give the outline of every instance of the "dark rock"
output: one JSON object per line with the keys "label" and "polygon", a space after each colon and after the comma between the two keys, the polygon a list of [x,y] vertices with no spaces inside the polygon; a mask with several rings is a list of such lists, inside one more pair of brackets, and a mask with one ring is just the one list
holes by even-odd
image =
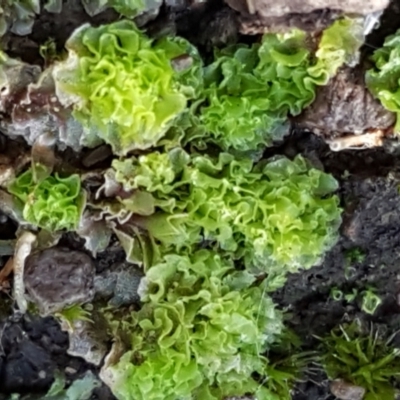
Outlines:
{"label": "dark rock", "polygon": [[45,315],[59,311],[70,305],[83,303],[92,300],[94,294],[93,285],[95,270],[94,263],[90,257],[83,252],[75,251],[60,247],[54,247],[32,255],[27,258],[24,275],[25,285],[30,296],[37,305],[41,313]]}
{"label": "dark rock", "polygon": [[213,51],[214,47],[221,47],[236,43],[239,35],[239,27],[238,14],[227,6],[219,7],[219,2],[212,1],[203,3],[192,7],[186,12],[180,13],[176,18],[176,34],[187,39],[201,50],[205,50],[209,52]]}
{"label": "dark rock", "polygon": [[13,347],[13,353],[9,355],[3,374],[1,381],[4,386],[6,391],[12,392],[23,391],[34,386],[36,390],[43,390],[50,384],[53,378],[53,372],[55,368],[55,364],[51,359],[45,349],[40,347],[28,339],[22,339],[18,347]]}
{"label": "dark rock", "polygon": [[43,399],[54,379],[55,372],[70,369],[76,371],[67,378],[72,381],[80,377],[83,372],[90,368],[82,360],[70,357],[66,354],[68,343],[68,335],[60,329],[58,322],[52,317],[41,318],[30,314],[20,315],[16,314],[0,322],[0,400],[10,400],[9,393],[19,393],[23,395],[21,399],[26,400],[39,400]]}
{"label": "dark rock", "polygon": [[70,326],[66,327],[69,335],[69,343],[68,354],[75,357],[81,357],[88,363],[99,366],[107,352],[108,345],[107,326],[103,323],[102,325],[95,321],[94,322],[81,320],[75,320]]}
{"label": "dark rock", "polygon": [[[50,319],[40,319],[38,320],[27,318],[14,321],[7,321],[0,327],[2,334],[0,345],[1,354],[2,358],[0,372],[0,392],[5,393],[15,392],[22,393],[27,391],[31,391],[35,392],[47,389],[53,380],[54,372],[57,368],[58,361],[62,363],[66,359],[62,357],[56,361],[53,352],[54,348],[53,343],[47,332],[47,327],[52,327],[54,322]],[[66,346],[66,336],[58,329],[63,339],[62,346]]]}

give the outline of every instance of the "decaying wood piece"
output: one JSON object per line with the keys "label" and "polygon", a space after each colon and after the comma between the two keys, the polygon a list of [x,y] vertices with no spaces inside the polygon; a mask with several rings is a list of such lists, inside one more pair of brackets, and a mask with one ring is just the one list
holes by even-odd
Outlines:
{"label": "decaying wood piece", "polygon": [[25,289],[24,278],[25,262],[27,258],[30,254],[35,241],[36,241],[36,235],[28,231],[24,231],[21,235],[17,240],[13,264],[14,274],[14,298],[16,302],[21,313],[25,313],[27,309],[27,301],[25,297]]}
{"label": "decaying wood piece", "polygon": [[350,150],[358,150],[382,146],[383,142],[384,132],[380,130],[362,135],[354,135],[337,138],[326,141],[332,151]]}
{"label": "decaying wood piece", "polygon": [[296,126],[324,137],[334,151],[338,151],[347,148],[364,148],[382,145],[382,139],[394,124],[396,119],[394,114],[383,107],[379,101],[375,99],[365,86],[364,79],[364,72],[361,67],[355,68],[346,67],[340,70],[338,74],[325,86],[318,88],[316,99],[299,117],[295,118]]}
{"label": "decaying wood piece", "polygon": [[240,12],[246,12],[250,14],[257,14],[261,17],[267,18],[270,17],[278,17],[292,13],[300,13],[304,14],[312,12],[319,9],[327,9],[338,10],[346,14],[353,14],[364,15],[385,9],[389,5],[389,0],[282,0],[278,1],[274,0],[225,0],[228,5]]}
{"label": "decaying wood piece", "polygon": [[243,34],[259,34],[267,32],[281,32],[295,27],[301,29],[312,32],[319,32],[328,26],[341,15],[354,15],[365,16],[374,15],[379,16],[388,5],[390,0],[282,0],[278,1],[274,0],[224,0],[229,6],[240,13],[240,29]]}

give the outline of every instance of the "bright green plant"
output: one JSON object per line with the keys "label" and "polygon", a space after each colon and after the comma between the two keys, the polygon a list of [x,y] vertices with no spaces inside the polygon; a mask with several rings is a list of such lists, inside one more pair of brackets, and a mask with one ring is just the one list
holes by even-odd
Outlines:
{"label": "bright green plant", "polygon": [[359,294],[357,289],[355,288],[353,288],[352,292],[347,294],[345,294],[344,299],[349,303],[355,301]]}
{"label": "bright green plant", "polygon": [[372,57],[375,66],[366,73],[366,82],[367,86],[374,96],[379,99],[384,107],[388,110],[396,113],[397,119],[395,130],[398,134],[400,131],[400,81],[400,30],[393,35],[387,37],[382,48],[375,51]]}
{"label": "bright green plant", "polygon": [[343,300],[344,296],[344,294],[339,288],[335,287],[331,289],[330,295],[334,301],[339,301]]}
{"label": "bright green plant", "polygon": [[310,267],[319,261],[323,253],[335,242],[340,221],[340,210],[337,197],[330,194],[337,189],[337,182],[331,176],[311,167],[303,157],[297,157],[292,161],[282,157],[255,165],[249,160],[237,160],[227,153],[221,153],[218,159],[198,155],[191,158],[180,149],[174,149],[169,155],[156,153],[113,163],[117,180],[123,184],[125,190],[134,192],[130,199],[122,200],[126,206],[134,207],[137,194],[144,190],[151,193],[152,197],[149,202],[155,210],[153,214],[147,213],[145,218],[138,216],[133,220],[169,251],[180,251],[184,248],[191,248],[203,241],[232,255],[238,259],[243,259],[249,268],[263,269],[272,275]]}
{"label": "bright green plant", "polygon": [[80,217],[85,204],[85,195],[81,187],[80,179],[78,175],[71,175],[67,177],[61,177],[57,174],[48,176],[39,180],[35,179],[33,170],[29,169],[16,178],[11,184],[8,189],[10,193],[17,197],[22,202],[23,210],[23,216],[26,221],[41,228],[51,231],[55,231],[64,229],[68,230],[72,230],[76,229],[79,223]]}
{"label": "bright green plant", "polygon": [[301,351],[302,342],[298,336],[291,330],[285,327],[279,337],[273,345],[268,353],[269,364],[267,367],[266,379],[263,380],[263,385],[269,389],[271,394],[276,394],[267,399],[276,400],[291,400],[293,387],[295,386],[296,382],[300,381],[309,364],[316,361],[318,354],[314,351]]}
{"label": "bright green plant", "polygon": [[207,399],[222,399],[230,395],[241,395],[247,392],[260,393],[259,399],[270,399],[260,394],[269,391],[251,378],[253,371],[263,375],[266,370],[267,360],[260,355],[268,349],[282,330],[281,315],[275,308],[271,299],[263,294],[262,288],[249,286],[243,279],[241,291],[235,290],[230,286],[229,274],[234,271],[232,262],[223,259],[214,252],[202,250],[189,256],[167,255],[161,263],[150,268],[142,285],[143,308],[131,315],[131,320],[124,323],[128,329],[131,349],[108,373],[112,374],[115,384],[112,389],[117,398],[125,400],[188,399],[196,398]]}
{"label": "bright green plant", "polygon": [[251,47],[247,47],[243,45],[233,46],[216,53],[216,60],[206,68],[204,74],[206,103],[200,107],[200,121],[212,139],[224,149],[253,150],[271,143],[273,139],[278,139],[282,137],[282,132],[287,132],[280,127],[286,119],[288,113],[298,114],[304,106],[310,103],[314,99],[315,85],[308,80],[307,68],[309,64],[309,53],[305,45],[305,34],[300,31],[294,31],[287,35],[268,34],[264,36],[261,45],[256,44]]}
{"label": "bright green plant", "polygon": [[134,149],[144,149],[155,145],[164,135],[176,117],[185,109],[187,88],[178,82],[187,70],[176,72],[171,63],[172,59],[186,53],[190,46],[182,39],[165,39],[155,44],[143,33],[137,29],[133,22],[124,20],[109,25],[105,25],[95,28],[85,24],[68,39],[66,46],[70,54],[65,61],[56,65],[53,73],[56,83],[57,94],[64,104],[74,106],[76,116],[89,131],[97,128],[97,135],[111,145],[115,154],[125,154]]}
{"label": "bright green plant", "polygon": [[382,299],[377,295],[376,294],[372,288],[368,288],[361,294],[363,294],[362,305],[362,310],[367,313],[373,315],[378,307],[382,303]]}
{"label": "bright green plant", "polygon": [[331,380],[340,379],[358,386],[362,387],[367,391],[364,400],[394,400],[395,396],[394,381],[398,379],[400,375],[400,349],[395,348],[390,345],[390,339],[386,342],[381,338],[379,330],[364,331],[358,322],[354,322],[349,325],[345,325],[331,331],[331,334],[321,340],[321,347],[323,352],[322,359],[322,364],[328,376]]}
{"label": "bright green plant", "polygon": [[199,117],[194,123],[197,129],[190,131],[189,137],[215,142],[224,150],[253,151],[270,145],[272,141],[281,139],[288,131],[287,119],[289,114],[297,115],[314,100],[317,86],[327,84],[330,78],[336,74],[339,67],[357,57],[358,50],[363,41],[362,26],[358,21],[346,18],[336,22],[324,32],[315,55],[311,52],[306,33],[299,30],[293,30],[284,34],[267,34],[263,36],[262,43],[250,46],[236,45],[215,52],[215,61],[204,69],[204,79],[205,89],[202,95],[204,101],[196,103]]}
{"label": "bright green plant", "polygon": [[362,263],[365,259],[366,255],[364,251],[361,249],[356,247],[346,250],[344,256],[345,256],[344,269],[345,277],[348,281],[349,280],[351,276],[355,271],[355,264],[360,263]]}
{"label": "bright green plant", "polygon": [[324,30],[319,45],[319,47],[315,55],[316,59],[316,63],[307,71],[315,78],[321,79],[319,83],[326,84],[331,77],[335,76],[339,68],[346,64],[353,65],[358,63],[359,56],[359,49],[364,42],[363,25],[360,20],[348,18],[343,18],[334,22],[331,26]]}
{"label": "bright green plant", "polygon": [[59,318],[61,321],[63,323],[72,329],[75,322],[80,321],[93,322],[91,318],[91,313],[83,308],[82,305],[76,305],[76,304],[67,308],[66,308],[59,312],[55,313],[55,317]]}
{"label": "bright green plant", "polygon": [[341,301],[345,300],[346,302],[350,303],[354,302],[357,298],[359,294],[357,289],[353,288],[351,292],[345,292],[336,287],[335,287],[331,289],[330,295],[334,301]]}

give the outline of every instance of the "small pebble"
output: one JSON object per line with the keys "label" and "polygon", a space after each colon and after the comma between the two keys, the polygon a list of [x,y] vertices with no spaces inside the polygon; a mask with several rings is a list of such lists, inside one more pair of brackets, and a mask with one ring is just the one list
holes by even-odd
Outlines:
{"label": "small pebble", "polygon": [[330,385],[330,390],[332,394],[341,400],[363,400],[365,393],[365,389],[359,386],[354,385],[350,383],[345,382],[344,380],[339,379],[331,382]]}

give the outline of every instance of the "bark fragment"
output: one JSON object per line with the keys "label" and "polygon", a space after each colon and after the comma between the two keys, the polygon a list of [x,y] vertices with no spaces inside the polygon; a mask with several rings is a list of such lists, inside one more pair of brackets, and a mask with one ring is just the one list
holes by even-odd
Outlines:
{"label": "bark fragment", "polygon": [[380,15],[389,4],[389,0],[371,0],[367,1],[357,0],[287,0],[280,1],[272,0],[224,0],[229,6],[240,13],[241,32],[245,34],[259,34],[267,32],[278,32],[287,30],[291,28],[297,28],[313,32],[319,32],[331,24],[334,20],[343,15],[356,15],[367,16],[373,14]]}

